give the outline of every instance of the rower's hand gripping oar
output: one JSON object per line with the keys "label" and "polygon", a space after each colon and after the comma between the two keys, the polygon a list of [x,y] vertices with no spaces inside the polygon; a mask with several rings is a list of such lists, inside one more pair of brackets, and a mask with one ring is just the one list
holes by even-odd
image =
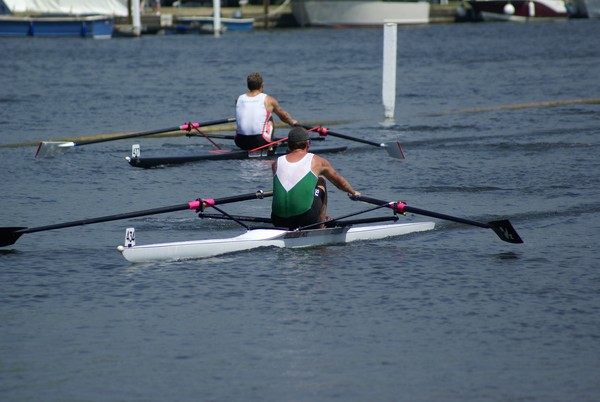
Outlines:
{"label": "rower's hand gripping oar", "polygon": [[455,222],[493,230],[501,240],[511,243],[523,243],[523,241],[512,225],[509,220],[501,220],[484,223],[474,221],[425,210],[419,208],[411,207],[401,202],[390,202],[376,199],[360,195],[357,197],[350,197],[354,200],[356,200],[377,205],[386,206],[398,212],[403,214],[407,212]]}
{"label": "rower's hand gripping oar", "polygon": [[161,129],[133,133],[96,139],[76,142],[42,141],[39,145],[35,157],[51,157],[63,153],[76,146],[86,145],[104,142],[147,136],[181,130],[184,131],[189,131],[203,127],[211,126],[233,122],[235,122],[236,118],[229,118],[224,119],[195,123],[188,123],[178,126]]}
{"label": "rower's hand gripping oar", "polygon": [[205,208],[217,205],[255,199],[260,199],[272,196],[272,191],[260,191],[241,195],[216,199],[199,199],[183,204],[138,211],[81,220],[38,227],[29,228],[23,227],[0,227],[0,247],[2,247],[14,244],[23,234],[38,232],[105,222],[158,214],[190,209],[197,211],[201,211]]}
{"label": "rower's hand gripping oar", "polygon": [[299,125],[305,129],[318,132],[320,136],[325,136],[329,135],[340,138],[362,143],[378,147],[382,147],[385,148],[389,155],[395,158],[400,159],[405,159],[405,156],[399,141],[392,141],[384,143],[379,143],[367,140],[361,138],[353,137],[343,134],[334,132],[324,127],[318,126],[319,127],[314,127],[303,125]]}

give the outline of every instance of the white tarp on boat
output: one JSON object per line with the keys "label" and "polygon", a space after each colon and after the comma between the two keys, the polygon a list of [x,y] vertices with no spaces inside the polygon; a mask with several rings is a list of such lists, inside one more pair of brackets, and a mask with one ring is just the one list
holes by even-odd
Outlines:
{"label": "white tarp on boat", "polygon": [[121,16],[128,16],[127,0],[3,0],[4,4],[8,7],[11,12],[54,13],[77,14],[97,14]]}

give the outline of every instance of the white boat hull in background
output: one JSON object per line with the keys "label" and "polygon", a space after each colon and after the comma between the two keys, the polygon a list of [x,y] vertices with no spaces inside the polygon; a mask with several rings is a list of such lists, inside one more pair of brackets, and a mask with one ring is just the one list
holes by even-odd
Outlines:
{"label": "white boat hull in background", "polygon": [[118,16],[128,16],[128,0],[34,0],[3,0],[4,3],[12,13],[57,13],[75,15],[89,15],[94,14]]}
{"label": "white boat hull in background", "polygon": [[[297,248],[311,247],[330,244],[340,244],[362,240],[374,240],[434,229],[435,225],[433,222],[412,223],[377,225],[358,227],[343,227],[296,231],[289,231],[274,229],[254,229],[236,237],[228,238],[174,242],[135,246],[117,246],[124,258],[131,262],[172,261],[204,258],[216,256],[228,253],[254,249],[262,247]],[[129,237],[135,237],[132,232]]]}
{"label": "white boat hull in background", "polygon": [[356,27],[382,26],[387,21],[399,24],[429,24],[430,2],[406,1],[349,0],[291,0],[292,12],[297,22],[302,26]]}

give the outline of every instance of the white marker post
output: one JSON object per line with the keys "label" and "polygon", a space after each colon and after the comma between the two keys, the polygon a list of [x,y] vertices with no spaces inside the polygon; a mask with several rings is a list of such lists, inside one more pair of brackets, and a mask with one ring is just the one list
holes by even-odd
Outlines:
{"label": "white marker post", "polygon": [[386,122],[390,120],[393,122],[395,109],[396,85],[397,42],[397,23],[384,22],[383,65],[382,94]]}
{"label": "white marker post", "polygon": [[132,34],[137,37],[141,35],[141,21],[140,2],[136,0],[131,1],[131,5],[132,27]]}
{"label": "white marker post", "polygon": [[216,37],[220,37],[221,31],[221,0],[213,0],[213,22],[214,36]]}

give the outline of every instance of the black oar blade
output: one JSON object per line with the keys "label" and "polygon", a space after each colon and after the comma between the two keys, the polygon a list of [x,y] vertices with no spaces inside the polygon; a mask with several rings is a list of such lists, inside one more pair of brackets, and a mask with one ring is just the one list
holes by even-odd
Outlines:
{"label": "black oar blade", "polygon": [[518,244],[523,243],[523,241],[512,225],[509,220],[501,220],[497,221],[488,222],[488,224],[493,231],[497,234],[499,238],[506,242]]}
{"label": "black oar blade", "polygon": [[27,228],[24,227],[0,227],[0,247],[8,246],[14,244],[19,238],[23,233],[18,231],[20,231]]}

